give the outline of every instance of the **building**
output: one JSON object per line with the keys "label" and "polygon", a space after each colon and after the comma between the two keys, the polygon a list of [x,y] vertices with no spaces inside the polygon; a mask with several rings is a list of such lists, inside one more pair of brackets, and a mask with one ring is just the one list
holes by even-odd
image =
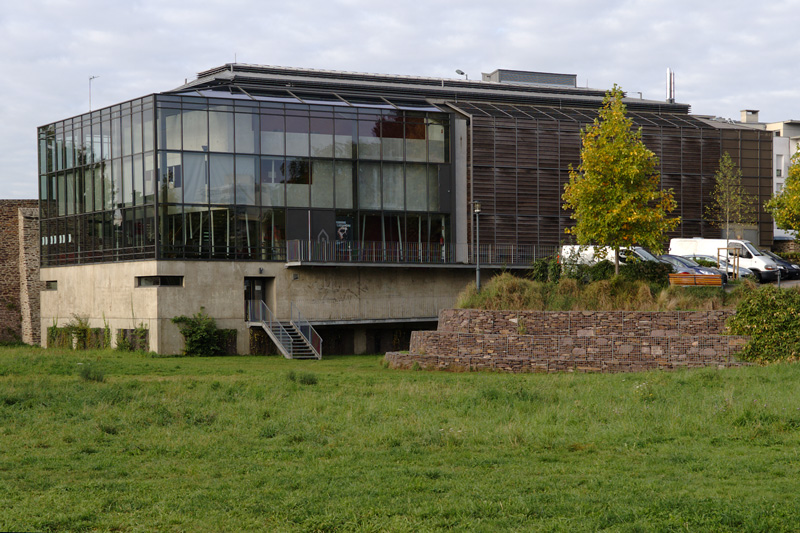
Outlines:
{"label": "building", "polygon": [[[742,110],[739,124],[761,130],[770,132],[774,135],[773,140],[773,191],[776,195],[783,189],[791,159],[797,151],[800,140],[800,120],[791,120],[775,122],[759,122],[759,110]],[[773,228],[775,245],[782,249],[796,249],[794,242],[794,234],[781,229],[773,222]]]}
{"label": "building", "polygon": [[[250,302],[263,302],[279,320],[301,311],[335,350],[359,353],[397,348],[409,328],[434,325],[439,309],[452,306],[459,291],[474,277],[476,262],[489,269],[526,267],[533,259],[554,253],[571,222],[560,198],[571,165],[579,164],[580,130],[595,119],[605,91],[576,87],[575,76],[498,70],[479,81],[368,74],[233,64],[199,73],[197,79],[177,88],[39,127],[42,278],[52,290],[42,293],[42,329],[77,314],[112,329],[131,329],[143,323],[149,330],[152,351],[178,353],[183,343],[171,317],[196,313],[202,307],[224,327],[237,329],[238,352],[250,352],[247,318],[252,316]],[[719,236],[703,217],[721,153],[727,150],[742,167],[747,185],[766,200],[772,189],[772,134],[692,116],[688,104],[625,98],[630,118],[642,129],[644,142],[659,156],[663,187],[674,188],[682,223],[672,236]],[[763,246],[772,244],[772,222],[763,214],[755,235]]]}

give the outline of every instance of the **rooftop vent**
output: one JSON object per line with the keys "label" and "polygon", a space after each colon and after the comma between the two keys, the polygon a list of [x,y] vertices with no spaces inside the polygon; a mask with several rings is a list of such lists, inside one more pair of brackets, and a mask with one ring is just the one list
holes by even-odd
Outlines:
{"label": "rooftop vent", "polygon": [[577,87],[577,75],[523,71],[502,69],[498,69],[491,73],[482,73],[482,81],[505,83],[516,83],[542,85],[560,86],[565,87]]}
{"label": "rooftop vent", "polygon": [[759,110],[741,110],[741,123],[759,123]]}

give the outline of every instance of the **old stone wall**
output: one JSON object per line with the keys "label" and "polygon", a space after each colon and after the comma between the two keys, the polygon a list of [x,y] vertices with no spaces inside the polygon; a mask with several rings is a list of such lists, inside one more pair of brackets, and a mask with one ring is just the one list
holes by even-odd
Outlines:
{"label": "old stone wall", "polygon": [[650,313],[621,311],[605,312],[558,312],[459,310],[450,309],[441,311],[438,331],[417,331],[412,334],[409,354],[395,352],[387,354],[386,359],[393,367],[408,368],[415,364],[425,368],[456,370],[497,370],[513,372],[542,372],[565,371],[594,372],[622,372],[714,366],[738,366],[742,364],[735,357],[747,341],[746,337],[721,335],[725,321],[732,313],[728,311]]}
{"label": "old stone wall", "polygon": [[21,336],[23,343],[41,345],[40,310],[40,294],[45,284],[40,279],[39,215],[38,208],[20,208],[18,212],[19,236],[19,265],[20,287]]}
{"label": "old stone wall", "polygon": [[[20,220],[19,209],[38,209],[38,200],[0,200],[0,341],[17,341],[22,340],[22,313],[20,263]],[[34,247],[38,255],[38,228]]]}

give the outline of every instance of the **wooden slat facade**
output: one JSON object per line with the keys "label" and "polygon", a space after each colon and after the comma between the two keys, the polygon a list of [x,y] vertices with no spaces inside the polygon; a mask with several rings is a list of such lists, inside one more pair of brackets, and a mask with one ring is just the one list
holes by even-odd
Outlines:
{"label": "wooden slat facade", "polygon": [[[573,223],[562,206],[561,194],[569,178],[569,166],[577,167],[580,162],[580,131],[594,120],[596,113],[586,109],[559,109],[537,106],[473,103],[461,104],[473,113],[474,199],[482,203],[480,242],[519,245],[558,245],[571,239],[563,231]],[[678,206],[675,214],[681,216],[682,222],[668,237],[720,237],[721,231],[704,220],[720,157],[727,150],[742,169],[746,187],[759,197],[759,206],[771,195],[772,147],[770,133],[740,128],[719,128],[688,115],[670,115],[629,111],[628,115],[642,131],[643,141],[659,158],[662,187],[673,189]],[[772,219],[760,208],[760,245],[772,245]]]}

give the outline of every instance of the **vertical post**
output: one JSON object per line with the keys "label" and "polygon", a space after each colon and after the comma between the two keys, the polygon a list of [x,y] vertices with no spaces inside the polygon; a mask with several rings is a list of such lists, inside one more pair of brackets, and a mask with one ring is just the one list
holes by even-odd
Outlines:
{"label": "vertical post", "polygon": [[481,206],[479,202],[473,202],[473,212],[475,216],[476,222],[475,240],[476,242],[476,289],[479,294],[481,289],[480,276],[480,256],[479,233],[479,217],[481,210]]}

